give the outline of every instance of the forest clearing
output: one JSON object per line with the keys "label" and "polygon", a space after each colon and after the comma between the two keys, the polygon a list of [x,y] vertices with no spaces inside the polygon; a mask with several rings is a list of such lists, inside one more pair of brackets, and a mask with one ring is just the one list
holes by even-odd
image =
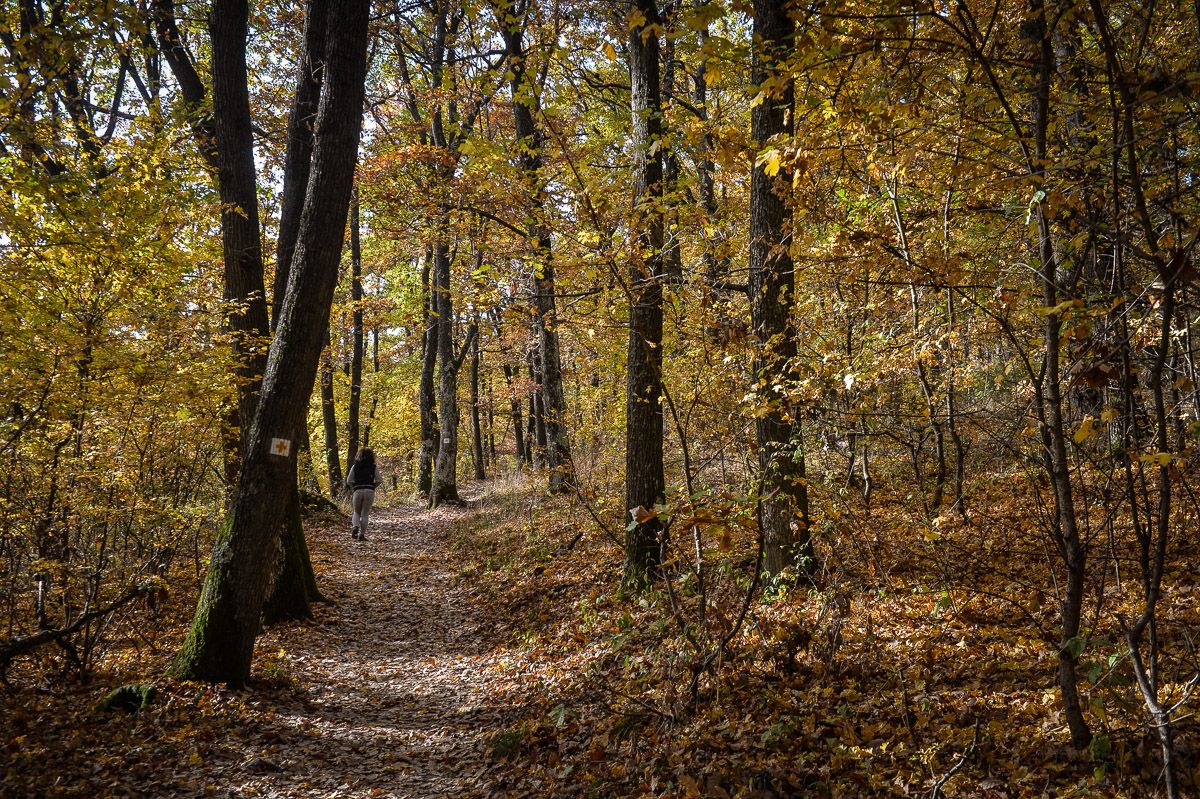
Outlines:
{"label": "forest clearing", "polygon": [[6,0],[0,7],[0,724],[0,796],[701,797],[1179,797],[1200,795],[1199,538],[1200,6],[1169,0],[304,0]]}

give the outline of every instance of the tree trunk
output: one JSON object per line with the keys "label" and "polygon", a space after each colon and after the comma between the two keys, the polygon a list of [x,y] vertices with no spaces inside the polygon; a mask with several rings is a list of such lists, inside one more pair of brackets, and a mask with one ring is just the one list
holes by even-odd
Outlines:
{"label": "tree trunk", "polygon": [[294,482],[288,499],[282,533],[282,546],[280,571],[263,606],[263,620],[266,625],[271,625],[284,621],[312,618],[311,602],[322,598],[317,586],[303,530],[299,486]]}
{"label": "tree trunk", "polygon": [[[371,403],[363,429],[362,447],[370,447],[370,438],[371,428],[377,412],[379,399],[377,391],[373,391]],[[377,377],[379,372],[379,334],[378,329],[374,329],[371,334],[372,348],[372,374]]]}
{"label": "tree trunk", "polygon": [[432,477],[437,448],[438,421],[435,406],[434,382],[438,352],[435,307],[436,296],[432,289],[431,274],[433,256],[432,249],[427,246],[422,269],[422,286],[424,301],[424,330],[422,338],[422,350],[423,356],[418,399],[419,404],[421,440],[416,480],[418,496],[428,497],[432,486]]}
{"label": "tree trunk", "polygon": [[495,406],[493,384],[493,372],[488,370],[486,380],[487,402],[487,431],[488,459],[492,464],[496,464],[497,460],[497,454],[495,434]]}
{"label": "tree trunk", "polygon": [[535,117],[540,107],[537,85],[528,71],[522,31],[519,21],[505,32],[515,133],[518,141],[517,152],[527,191],[528,217],[527,237],[533,256],[535,318],[541,375],[540,419],[545,428],[545,461],[550,471],[548,486],[551,493],[561,493],[573,486],[573,472],[565,425],[565,409],[556,302],[556,295],[551,233],[545,215],[546,185],[541,173],[543,136],[536,126]]}
{"label": "tree trunk", "polygon": [[[719,232],[718,207],[715,188],[715,163],[713,159],[715,140],[713,134],[706,131],[702,139],[697,163],[700,203],[705,215],[705,221],[711,230],[706,232],[703,255],[705,283],[709,296],[716,297],[721,295],[728,280],[729,260],[725,245]],[[693,74],[693,104],[702,123],[708,124],[706,63],[702,60]],[[702,43],[709,38],[707,23],[700,31],[700,39]]]}
{"label": "tree trunk", "polygon": [[470,369],[471,412],[474,477],[477,480],[484,480],[486,476],[484,462],[484,444],[480,414],[479,370],[480,366],[480,348],[477,323],[473,323],[477,331],[472,339]]}
{"label": "tree trunk", "polygon": [[659,79],[659,39],[654,27],[660,22],[654,0],[634,0],[631,8],[645,19],[630,31],[631,102],[635,164],[634,228],[637,238],[630,271],[629,339],[627,353],[625,506],[631,514],[625,542],[624,583],[636,589],[651,582],[660,560],[658,535],[663,527],[653,508],[664,500],[665,484],[663,461],[663,420],[661,400],[663,309],[662,298],[664,226],[662,211],[663,184],[662,125],[662,101]]}
{"label": "tree trunk", "polygon": [[300,58],[296,87],[289,116],[280,211],[280,225],[276,250],[276,266],[272,304],[272,330],[278,324],[296,245],[311,167],[314,127],[320,98],[325,54],[325,40],[329,0],[309,0],[304,33],[305,49]]}
{"label": "tree trunk", "polygon": [[522,409],[522,399],[514,387],[514,379],[519,376],[519,371],[506,363],[501,366],[509,392],[510,406],[510,415],[513,423],[515,455],[518,470],[528,463],[528,457],[526,449],[524,423]]}
{"label": "tree trunk", "polygon": [[529,362],[529,374],[532,385],[531,401],[529,418],[531,427],[529,444],[534,467],[539,468],[547,467],[547,430],[545,416],[545,400],[542,388],[542,376],[540,366],[540,350],[536,348],[530,353]]}
{"label": "tree trunk", "polygon": [[[664,194],[667,215],[664,225],[664,241],[663,264],[665,279],[675,285],[683,281],[682,253],[679,236],[680,175],[681,171],[679,157],[667,134],[670,119],[663,118],[663,140],[666,145],[664,149],[663,170]],[[673,120],[677,88],[676,73],[675,40],[677,3],[668,2],[662,11],[664,29],[661,44],[661,71],[662,93],[667,112]]]}
{"label": "tree trunk", "polygon": [[[799,420],[781,387],[793,383],[796,340],[792,317],[795,281],[793,262],[789,251],[792,229],[792,210],[790,202],[791,169],[781,164],[777,177],[768,176],[765,166],[755,166],[751,179],[749,283],[753,331],[761,347],[753,366],[762,409],[756,420],[760,472],[765,571],[776,578],[787,568],[796,565],[813,567],[804,456]],[[777,79],[777,64],[786,57],[794,35],[794,24],[787,13],[785,0],[754,0],[754,84],[761,87],[774,77],[778,87],[751,110],[752,140],[757,150],[763,151],[774,138],[792,135],[794,98],[791,82]]]}
{"label": "tree trunk", "polygon": [[336,500],[343,491],[343,479],[338,442],[338,429],[334,391],[334,375],[335,369],[332,355],[330,338],[326,330],[325,347],[321,361],[320,379],[321,399],[327,470],[330,497]]}
{"label": "tree trunk", "polygon": [[439,364],[438,403],[439,430],[440,436],[430,493],[430,507],[458,500],[457,483],[457,468],[459,415],[457,401],[458,364],[454,356],[454,311],[451,293],[451,263],[448,244],[449,228],[449,216],[443,215],[440,220],[439,239],[434,249],[433,280],[436,306],[437,356]]}
{"label": "tree trunk", "polygon": [[528,405],[528,411],[526,415],[525,446],[526,462],[530,468],[541,468],[540,451],[537,438],[537,420],[539,413],[536,389],[530,391]]}
{"label": "tree trunk", "polygon": [[352,188],[361,123],[366,67],[368,0],[345,0],[328,28],[325,85],[318,112],[311,173],[294,260],[275,338],[270,349],[259,401],[246,442],[241,472],[233,503],[217,540],[193,623],[170,672],[178,678],[222,681],[236,688],[248,680],[280,522],[290,497],[290,479],[295,467],[295,440],[309,401],[328,324]]}
{"label": "tree trunk", "polygon": [[[277,259],[272,308],[272,331],[277,326],[295,249],[306,188],[311,169],[312,131],[319,100],[327,18],[327,0],[311,0],[305,19],[305,49],[301,56],[288,128],[288,144],[285,162],[279,238],[276,247]],[[286,620],[312,618],[310,602],[324,599],[317,586],[302,523],[300,501],[298,456],[292,475],[291,495],[281,532],[283,553],[278,574],[266,603],[263,617],[268,624]],[[308,429],[306,421],[302,426],[298,455],[308,456]]]}
{"label": "tree trunk", "polygon": [[[1056,515],[1054,526],[1056,541],[1067,571],[1061,614],[1062,618],[1058,675],[1064,713],[1074,747],[1087,748],[1092,736],[1082,711],[1077,686],[1078,637],[1081,628],[1086,571],[1086,552],[1077,523],[1064,424],[1061,391],[1061,313],[1048,313],[1043,327],[1044,361],[1041,386],[1034,386],[1043,424],[1044,462],[1053,491]],[[1050,113],[1051,81],[1056,71],[1051,32],[1046,23],[1047,10],[1042,0],[1031,0],[1029,29],[1039,44],[1038,78],[1034,103],[1035,148],[1034,177],[1039,184],[1044,181]],[[1057,264],[1050,223],[1045,217],[1043,204],[1034,207],[1038,230],[1039,271],[1044,306],[1052,308],[1058,304]]]}
{"label": "tree trunk", "polygon": [[257,195],[257,176],[254,160],[253,135],[246,67],[246,47],[248,28],[248,6],[246,0],[215,0],[208,20],[212,46],[212,101],[218,169],[218,186],[222,207],[221,222],[224,270],[224,299],[227,304],[226,324],[233,345],[234,375],[237,391],[237,411],[227,418],[226,477],[236,478],[242,443],[253,415],[265,361],[264,343],[269,335]]}
{"label": "tree trunk", "polygon": [[365,347],[362,304],[363,299],[359,204],[356,193],[351,199],[349,232],[351,255],[352,345],[350,367],[350,391],[348,405],[347,432],[347,451],[346,470],[348,474],[359,449],[361,392],[362,372]]}

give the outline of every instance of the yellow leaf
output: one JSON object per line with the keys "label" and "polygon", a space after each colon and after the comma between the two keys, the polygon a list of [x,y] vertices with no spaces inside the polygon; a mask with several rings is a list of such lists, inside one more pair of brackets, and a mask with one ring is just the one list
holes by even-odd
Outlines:
{"label": "yellow leaf", "polygon": [[1083,307],[1084,304],[1081,300],[1075,299],[1063,301],[1052,307],[1039,307],[1035,309],[1036,313],[1042,316],[1050,316],[1060,314],[1073,309]]}
{"label": "yellow leaf", "polygon": [[1141,455],[1139,461],[1145,464],[1154,464],[1162,467],[1166,467],[1170,465],[1172,458],[1172,453],[1168,452],[1158,452],[1154,453],[1149,453]]}
{"label": "yellow leaf", "polygon": [[770,177],[776,176],[780,172],[782,158],[781,153],[776,149],[773,148],[761,154],[758,159],[758,164],[763,167],[764,174]]}
{"label": "yellow leaf", "polygon": [[720,79],[722,74],[720,66],[715,60],[710,60],[705,63],[704,80],[708,86],[712,86]]}
{"label": "yellow leaf", "polygon": [[1076,444],[1080,444],[1092,437],[1096,434],[1095,421],[1093,416],[1089,414],[1085,418],[1075,433],[1073,439]]}
{"label": "yellow leaf", "polygon": [[606,42],[603,47],[603,52],[610,61],[617,61],[618,58],[617,53],[612,43]]}

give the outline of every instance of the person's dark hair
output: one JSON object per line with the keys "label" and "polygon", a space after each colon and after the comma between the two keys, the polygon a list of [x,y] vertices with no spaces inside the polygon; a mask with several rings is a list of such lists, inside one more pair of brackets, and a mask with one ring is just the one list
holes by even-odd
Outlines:
{"label": "person's dark hair", "polygon": [[375,456],[372,449],[363,447],[365,448],[360,449],[355,459],[355,465],[362,464],[369,467],[375,465]]}

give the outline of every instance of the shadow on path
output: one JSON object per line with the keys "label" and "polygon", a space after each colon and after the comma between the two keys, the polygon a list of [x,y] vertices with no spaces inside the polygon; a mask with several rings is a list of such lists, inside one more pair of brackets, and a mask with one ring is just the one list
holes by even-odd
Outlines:
{"label": "shadow on path", "polygon": [[[260,752],[237,751],[233,796],[466,797],[486,795],[487,744],[503,723],[504,706],[499,696],[490,696],[483,675],[493,660],[479,619],[463,591],[455,585],[445,533],[475,514],[477,503],[428,510],[417,504],[377,510],[366,541],[351,541],[348,530],[314,531],[312,544],[324,590],[337,604],[317,606],[315,623],[270,632],[261,643],[267,657],[281,647],[279,658],[296,688],[258,706],[262,714],[250,741],[263,744]],[[260,773],[241,763],[256,754],[283,770]]]}

